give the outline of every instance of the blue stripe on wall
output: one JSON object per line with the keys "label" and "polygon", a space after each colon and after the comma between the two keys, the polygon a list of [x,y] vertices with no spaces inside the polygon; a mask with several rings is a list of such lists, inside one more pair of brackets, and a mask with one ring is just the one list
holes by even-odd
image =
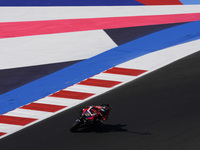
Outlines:
{"label": "blue stripe on wall", "polygon": [[77,83],[83,80],[96,74],[106,70],[114,66],[124,62],[141,56],[158,50],[200,38],[200,21],[196,21],[198,22],[187,23],[183,25],[178,26],[157,32],[147,36],[138,39],[105,52],[89,59],[73,65],[52,74],[30,83],[23,86],[7,93],[0,95],[0,114],[2,114],[21,106],[39,99],[47,96],[55,92],[72,85]]}
{"label": "blue stripe on wall", "polygon": [[125,5],[144,5],[134,0],[0,0],[0,6],[115,6],[120,5],[118,6]]}
{"label": "blue stripe on wall", "polygon": [[200,0],[179,0],[181,3],[186,4],[192,4],[190,5],[195,4],[200,4]]}

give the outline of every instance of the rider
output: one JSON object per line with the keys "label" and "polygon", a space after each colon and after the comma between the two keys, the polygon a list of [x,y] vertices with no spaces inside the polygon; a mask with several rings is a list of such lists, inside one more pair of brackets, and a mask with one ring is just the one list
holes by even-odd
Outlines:
{"label": "rider", "polygon": [[95,105],[91,106],[88,106],[84,107],[82,111],[81,112],[82,115],[83,110],[86,109],[90,108],[90,111],[95,111],[93,112],[97,113],[96,118],[96,120],[94,120],[102,123],[106,120],[108,119],[109,113],[111,109],[111,108],[108,104],[104,104],[99,106],[93,106]]}

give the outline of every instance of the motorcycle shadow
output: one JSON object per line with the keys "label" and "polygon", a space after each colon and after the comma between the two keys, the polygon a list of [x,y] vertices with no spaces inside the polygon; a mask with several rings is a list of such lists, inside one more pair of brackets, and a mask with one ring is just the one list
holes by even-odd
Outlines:
{"label": "motorcycle shadow", "polygon": [[81,129],[75,132],[78,133],[88,133],[92,132],[99,133],[117,132],[125,132],[134,134],[143,135],[152,135],[152,133],[146,132],[130,131],[124,128],[128,125],[124,124],[118,124],[114,125],[108,124],[101,124],[103,125],[99,125],[86,128]]}
{"label": "motorcycle shadow", "polygon": [[128,130],[123,128],[128,125],[123,124],[125,125],[118,124],[116,125],[107,124],[103,124],[101,125],[91,126],[86,128],[80,129],[77,131],[75,131],[79,133],[94,132],[99,133],[114,132],[127,132]]}

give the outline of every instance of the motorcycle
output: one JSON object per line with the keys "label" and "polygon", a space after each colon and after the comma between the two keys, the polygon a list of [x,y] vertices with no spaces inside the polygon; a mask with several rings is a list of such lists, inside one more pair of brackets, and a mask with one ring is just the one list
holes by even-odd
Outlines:
{"label": "motorcycle", "polygon": [[75,122],[70,129],[71,132],[73,132],[77,131],[82,128],[90,127],[94,127],[101,124],[102,123],[101,120],[100,116],[98,114],[98,110],[92,107],[88,107],[90,108],[85,108],[81,111],[80,115],[81,114],[80,118],[75,121]]}

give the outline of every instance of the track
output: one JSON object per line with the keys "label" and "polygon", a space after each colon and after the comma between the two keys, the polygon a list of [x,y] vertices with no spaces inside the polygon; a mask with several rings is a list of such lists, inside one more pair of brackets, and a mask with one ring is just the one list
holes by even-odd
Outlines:
{"label": "track", "polygon": [[[200,112],[200,91],[199,93],[200,85],[200,52],[199,52],[178,61],[161,69],[151,73],[139,79],[93,99],[85,103],[57,115],[5,138],[1,139],[0,146],[2,150],[62,150],[71,149],[75,150],[84,149],[94,149],[98,150],[103,149],[150,150],[200,150],[200,135],[199,137],[200,130],[200,118],[199,120]],[[113,108],[109,119],[101,130],[97,132],[91,131],[83,131],[79,133],[70,133],[69,129],[78,115],[78,111],[85,105],[96,105],[108,102]]]}

